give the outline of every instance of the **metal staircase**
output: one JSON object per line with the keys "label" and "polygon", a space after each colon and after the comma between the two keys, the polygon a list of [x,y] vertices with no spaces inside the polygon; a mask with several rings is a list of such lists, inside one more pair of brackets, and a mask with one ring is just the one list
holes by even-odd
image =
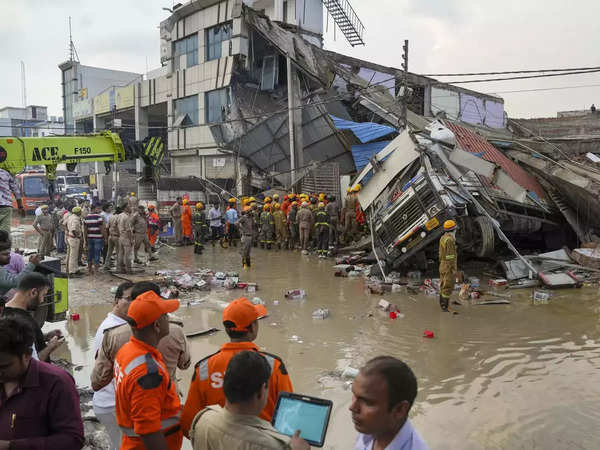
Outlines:
{"label": "metal staircase", "polygon": [[342,32],[348,41],[353,47],[359,45],[366,45],[363,39],[364,27],[348,0],[322,0],[323,3],[339,28]]}
{"label": "metal staircase", "polygon": [[560,211],[566,220],[575,232],[581,242],[586,242],[590,241],[590,237],[582,230],[578,222],[577,218],[577,214],[573,210],[565,201],[562,195],[556,190],[549,189],[551,190],[547,190],[548,195]]}

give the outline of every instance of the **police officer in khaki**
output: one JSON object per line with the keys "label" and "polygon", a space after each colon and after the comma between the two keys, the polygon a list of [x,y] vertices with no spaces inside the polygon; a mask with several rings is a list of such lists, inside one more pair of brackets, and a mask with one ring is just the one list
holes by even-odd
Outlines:
{"label": "police officer in khaki", "polygon": [[172,221],[176,245],[182,245],[183,234],[182,233],[182,222],[181,217],[182,207],[181,209],[182,202],[182,198],[177,196],[176,202],[169,208],[169,212]]}
{"label": "police officer in khaki", "polygon": [[[116,355],[120,348],[128,342],[132,334],[131,327],[127,324],[121,324],[104,330],[101,346],[97,353],[91,376],[92,388],[96,391],[109,384],[113,378],[113,368]],[[169,334],[160,340],[157,348],[161,353],[165,364],[172,380],[176,383],[176,369],[184,370],[190,367],[191,361],[189,346],[183,330],[183,322],[173,316],[169,316],[170,327]],[[130,301],[147,291],[153,291],[160,296],[160,287],[152,282],[143,281],[133,284]]]}
{"label": "police officer in khaki", "polygon": [[66,221],[67,245],[67,271],[70,277],[83,275],[79,269],[79,255],[82,236],[82,228],[81,217],[82,209],[77,206],[72,209],[71,213]]}
{"label": "police officer in khaki", "polygon": [[119,217],[122,212],[121,207],[117,207],[114,214],[110,218],[108,222],[108,230],[109,234],[107,246],[108,246],[106,255],[104,265],[105,270],[109,270],[111,266],[111,259],[114,252],[118,259],[119,249],[119,230],[118,225]]}
{"label": "police officer in khaki", "polygon": [[51,251],[54,231],[54,219],[49,213],[48,205],[42,205],[41,208],[42,213],[36,217],[33,223],[33,227],[40,235],[38,243],[38,254],[42,260],[45,256],[49,256]]}
{"label": "police officer in khaki", "polygon": [[119,245],[117,261],[117,271],[123,273],[132,273],[132,266],[134,237],[133,236],[132,223],[129,204],[125,203],[123,206],[123,212],[119,214],[117,223],[119,234]]}
{"label": "police officer in khaki", "polygon": [[440,279],[440,298],[439,300],[442,311],[448,312],[449,301],[455,285],[457,268],[456,223],[454,220],[446,220],[443,226],[445,233],[441,238],[439,244],[439,259],[440,263],[439,267]]}
{"label": "police officer in khaki", "polygon": [[132,227],[134,235],[134,261],[137,265],[142,263],[138,256],[139,249],[144,245],[144,250],[149,260],[153,261],[158,259],[153,256],[151,246],[147,234],[148,222],[144,206],[139,205],[132,218]]}

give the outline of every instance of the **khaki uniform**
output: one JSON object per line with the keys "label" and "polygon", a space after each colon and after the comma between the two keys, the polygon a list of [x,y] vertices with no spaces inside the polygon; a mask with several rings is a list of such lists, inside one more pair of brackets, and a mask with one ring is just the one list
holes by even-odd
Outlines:
{"label": "khaki uniform", "polygon": [[118,215],[118,220],[117,224],[119,232],[119,246],[117,260],[117,270],[121,272],[132,272],[132,266],[133,234],[131,226],[131,215],[126,212],[123,212]]}
{"label": "khaki uniform", "polygon": [[227,410],[218,406],[208,406],[198,413],[193,421],[190,433],[192,444],[195,449],[227,450],[233,449],[240,450],[275,450],[290,449],[290,438],[277,432],[270,423],[256,416],[232,414]]}
{"label": "khaki uniform", "polygon": [[287,247],[289,236],[287,224],[287,220],[282,210],[277,210],[273,212],[273,217],[275,225],[275,239],[278,245],[285,248]]}
{"label": "khaki uniform", "polygon": [[457,251],[455,237],[450,233],[445,233],[441,238],[439,244],[439,259],[440,263],[439,267],[440,277],[440,289],[441,301],[445,302],[445,306],[448,306],[449,299],[454,289],[457,269]]}
{"label": "khaki uniform", "polygon": [[118,220],[120,215],[114,214],[110,217],[108,224],[108,229],[109,233],[107,255],[106,253],[104,268],[109,269],[110,267],[111,259],[113,252],[113,250],[118,257],[119,249],[119,237]]}
{"label": "khaki uniform", "polygon": [[261,238],[260,240],[261,246],[267,246],[270,250],[270,246],[274,243],[275,233],[275,225],[272,213],[266,210],[261,213],[260,218],[260,229]]}
{"label": "khaki uniform", "polygon": [[182,226],[181,215],[182,211],[180,203],[174,203],[169,210],[173,224],[175,239],[177,243],[181,243],[183,238],[182,231]]}
{"label": "khaki uniform", "polygon": [[297,214],[297,220],[298,224],[299,232],[300,243],[302,250],[306,250],[309,242],[310,233],[313,223],[313,215],[309,208],[302,207]]}
{"label": "khaki uniform", "polygon": [[241,237],[241,248],[240,250],[242,258],[242,264],[251,265],[251,261],[250,257],[253,239],[254,226],[254,222],[252,214],[248,213],[241,216],[238,222],[238,225]]}
{"label": "khaki uniform", "polygon": [[[128,342],[132,334],[129,324],[122,324],[111,328],[107,328],[104,332],[101,348],[98,351],[90,378],[93,386],[97,386],[104,387],[112,381],[113,377],[113,368],[116,355],[120,348]],[[176,369],[185,370],[190,366],[191,360],[188,343],[183,330],[183,323],[175,319],[170,319],[170,333],[161,340],[156,348],[161,352],[165,364],[172,380],[176,383]]]}
{"label": "khaki uniform", "polygon": [[132,215],[132,227],[134,235],[134,259],[138,261],[138,252],[141,246],[144,245],[144,250],[147,256],[150,257],[152,249],[147,235],[148,223],[145,214],[137,212]]}
{"label": "khaki uniform", "polygon": [[325,206],[325,210],[329,217],[330,222],[329,235],[329,244],[336,245],[338,238],[339,214],[338,205],[337,207],[337,202],[330,202]]}
{"label": "khaki uniform", "polygon": [[78,271],[78,265],[81,240],[82,240],[82,225],[80,216],[74,214],[70,214],[66,222],[67,244],[67,272],[70,274],[74,273]]}
{"label": "khaki uniform", "polygon": [[129,196],[127,200],[128,203],[131,211],[137,211],[139,203],[139,201],[137,197],[135,196]]}
{"label": "khaki uniform", "polygon": [[42,214],[38,216],[37,215],[33,223],[34,228],[37,226],[40,230],[40,237],[38,243],[38,253],[42,259],[46,256],[49,256],[51,251],[53,239],[54,229],[54,219],[52,215],[48,214]]}
{"label": "khaki uniform", "polygon": [[347,243],[351,242],[354,237],[355,237],[357,229],[356,214],[356,206],[357,198],[352,194],[348,194],[346,197],[344,207],[344,241]]}

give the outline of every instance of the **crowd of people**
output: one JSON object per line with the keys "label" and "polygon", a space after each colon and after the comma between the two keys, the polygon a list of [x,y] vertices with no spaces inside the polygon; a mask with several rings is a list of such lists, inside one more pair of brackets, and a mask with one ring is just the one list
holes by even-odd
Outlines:
{"label": "crowd of people", "polygon": [[[125,282],[118,286],[112,309],[99,327],[94,341],[95,359],[91,376],[94,414],[107,430],[112,449],[181,449],[184,438],[189,438],[194,449],[309,449],[309,444],[301,437],[302,429],[291,436],[281,434],[271,424],[280,392],[293,392],[291,376],[282,358],[260,349],[254,342],[259,334],[259,320],[268,314],[264,305],[255,305],[245,298],[234,299],[223,311],[222,322],[229,339],[217,352],[198,361],[194,366],[192,382],[183,402],[174,371],[188,369],[191,363],[188,345],[180,324],[169,315],[179,309],[179,301],[160,298],[160,287],[150,281]],[[36,308],[48,289],[48,281],[38,273],[27,273],[18,283],[18,296],[3,310],[0,324],[0,449],[81,449],[85,442],[78,394],[72,377],[64,370],[47,362],[52,349],[64,338],[56,331],[44,335],[36,322],[27,317],[28,312]],[[407,418],[417,395],[417,378],[404,362],[387,355],[370,359],[361,369],[353,384],[350,411],[352,423],[357,431],[355,449],[427,449],[424,442]]]}
{"label": "crowd of people", "polygon": [[254,197],[230,198],[223,213],[219,203],[213,203],[207,214],[203,202],[195,203],[193,210],[188,201],[179,197],[169,211],[173,226],[176,245],[194,245],[194,253],[202,254],[205,244],[210,243],[214,246],[217,242],[235,248],[240,240],[243,268],[251,267],[251,249],[258,246],[267,250],[300,250],[305,254],[313,250],[322,258],[326,257],[332,247],[342,244],[348,244],[359,239],[365,230],[365,218],[358,201],[357,195],[360,190],[360,184],[347,189],[347,194],[341,207],[335,196],[329,196],[324,193],[316,194],[285,194],[282,199],[278,194],[264,197],[259,201]]}
{"label": "crowd of people", "polygon": [[87,266],[89,275],[96,275],[99,270],[113,270],[126,274],[133,273],[133,263],[143,264],[140,253],[143,248],[147,259],[153,261],[157,259],[154,247],[161,229],[161,223],[154,204],[147,207],[140,205],[135,194],[131,193],[129,197],[116,206],[109,202],[102,203],[85,199],[60,199],[49,205],[41,205],[35,212],[33,227],[39,235],[37,252],[41,258],[48,257],[55,248],[58,255],[66,255],[66,271],[70,277],[78,277],[84,275],[82,269]]}

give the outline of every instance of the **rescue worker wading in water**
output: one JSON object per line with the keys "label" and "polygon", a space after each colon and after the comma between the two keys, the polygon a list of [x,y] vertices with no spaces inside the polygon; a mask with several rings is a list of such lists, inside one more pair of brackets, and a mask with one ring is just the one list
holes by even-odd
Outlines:
{"label": "rescue worker wading in water", "polygon": [[440,263],[439,267],[440,279],[440,305],[443,312],[448,312],[449,301],[455,285],[457,267],[457,263],[456,228],[456,222],[452,220],[446,220],[443,226],[446,232],[441,238],[439,244],[439,259]]}

